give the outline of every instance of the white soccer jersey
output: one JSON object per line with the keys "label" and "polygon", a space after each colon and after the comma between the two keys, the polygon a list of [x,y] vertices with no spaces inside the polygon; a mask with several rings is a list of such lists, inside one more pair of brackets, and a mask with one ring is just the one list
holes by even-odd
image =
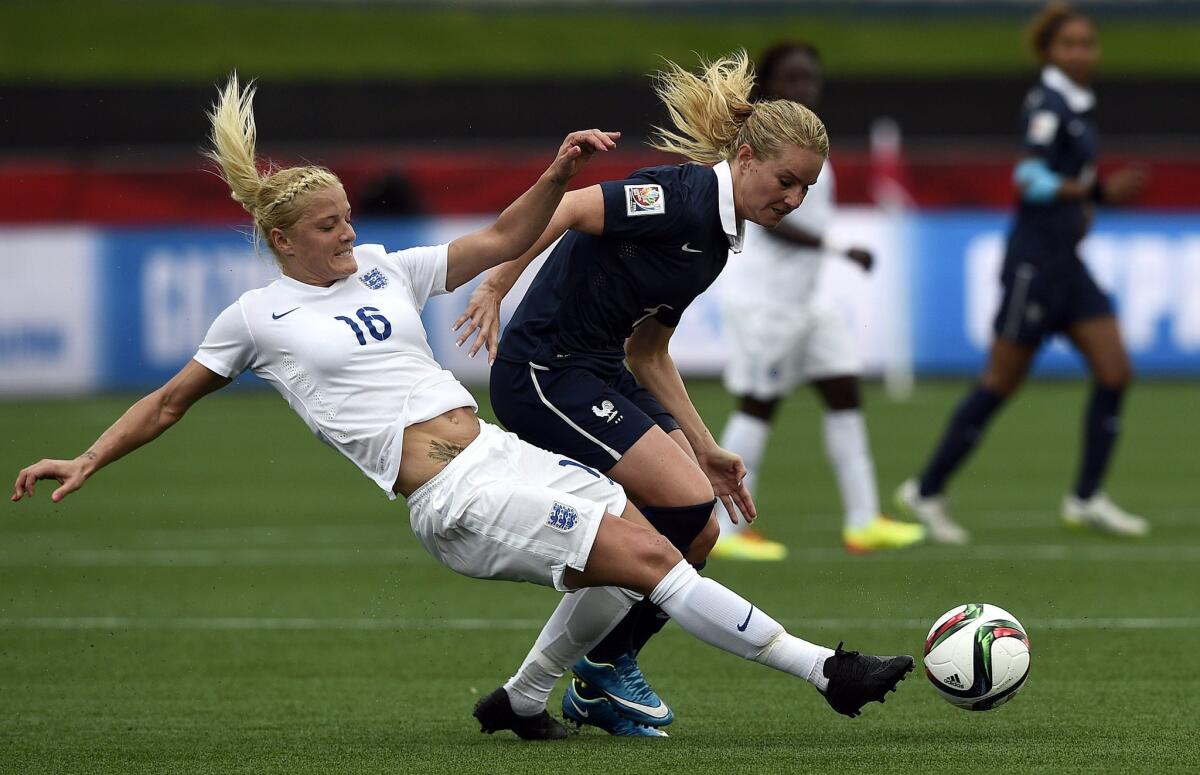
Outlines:
{"label": "white soccer jersey", "polygon": [[[768,229],[747,221],[744,245],[740,256],[731,256],[723,284],[723,292],[728,302],[792,307],[810,304],[815,293],[824,255],[824,250],[802,247],[770,234]],[[783,222],[817,235],[824,235],[833,216],[836,184],[831,166],[827,161],[815,185],[811,186],[801,206],[784,218]]]}
{"label": "white soccer jersey", "polygon": [[247,292],[217,317],[193,359],[213,372],[232,379],[248,368],[272,385],[319,438],[346,456],[391,496],[400,465],[404,428],[458,407],[478,408],[470,393],[434,360],[419,313],[429,297],[445,293],[448,245],[414,248],[389,254],[381,245],[361,245],[353,249],[359,271],[326,287],[309,286],[285,276],[260,289]]}

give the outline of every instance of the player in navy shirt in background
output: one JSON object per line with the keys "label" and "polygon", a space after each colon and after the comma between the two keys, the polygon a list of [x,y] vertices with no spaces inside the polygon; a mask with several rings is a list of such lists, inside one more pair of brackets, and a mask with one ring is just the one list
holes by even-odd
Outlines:
{"label": "player in navy shirt in background", "polygon": [[1029,27],[1032,46],[1043,66],[1039,83],[1029,92],[1020,116],[1024,155],[1013,176],[1021,195],[1002,270],[1003,298],[994,323],[994,339],[986,368],[980,381],[958,407],[936,451],[919,477],[903,482],[896,496],[898,507],[925,522],[934,541],[966,543],[969,534],[949,517],[942,495],[947,480],[966,459],[996,411],[1020,387],[1040,346],[1050,335],[1063,333],[1087,361],[1094,383],[1085,416],[1083,456],[1074,490],[1064,498],[1061,515],[1066,525],[1126,536],[1141,536],[1148,532],[1148,521],[1120,510],[1100,489],[1118,435],[1122,398],[1133,374],[1110,301],[1094,282],[1076,249],[1090,226],[1095,205],[1128,202],[1143,188],[1144,171],[1127,167],[1101,180],[1096,173],[1097,134],[1091,115],[1095,99],[1087,85],[1100,53],[1092,20],[1072,6],[1051,2]]}
{"label": "player in navy shirt in background", "polygon": [[[744,52],[707,64],[699,77],[673,64],[657,77],[656,92],[666,105],[675,129],[660,129],[653,146],[696,162],[637,170],[627,178],[568,193],[543,237],[524,257],[495,269],[477,290],[455,328],[470,320],[458,343],[479,332],[470,354],[486,344],[492,358],[491,399],[499,420],[526,441],[564,455],[621,484],[655,527],[693,563],[702,564],[720,532],[712,515],[717,496],[734,515],[754,519],[754,504],[742,481],[747,470],[738,456],[719,447],[692,405],[667,347],[684,309],[722,272],[731,251],[740,252],[746,219],[770,228],[799,206],[821,169],[829,149],[824,125],[809,109],[788,100],[752,102],[753,67]],[[674,714],[646,683],[634,658],[644,644],[666,621],[658,607],[643,600],[578,664],[562,705],[566,717],[621,735],[659,736]],[[534,712],[553,687],[550,677],[539,675],[537,644],[520,670],[505,686],[515,708]],[[496,348],[500,302],[528,264],[561,236],[561,240],[539,272]],[[566,599],[552,618],[569,638],[571,600]]]}

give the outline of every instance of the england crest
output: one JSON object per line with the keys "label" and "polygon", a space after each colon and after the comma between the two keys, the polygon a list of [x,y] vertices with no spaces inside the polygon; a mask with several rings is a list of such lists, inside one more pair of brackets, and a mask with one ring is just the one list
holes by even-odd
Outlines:
{"label": "england crest", "polygon": [[384,288],[388,283],[386,276],[377,268],[373,268],[368,272],[359,276],[358,279],[367,287],[374,290],[378,290]]}
{"label": "england crest", "polygon": [[578,513],[574,508],[555,501],[547,520],[547,524],[551,527],[562,532],[568,532],[574,528],[578,523],[579,518]]}

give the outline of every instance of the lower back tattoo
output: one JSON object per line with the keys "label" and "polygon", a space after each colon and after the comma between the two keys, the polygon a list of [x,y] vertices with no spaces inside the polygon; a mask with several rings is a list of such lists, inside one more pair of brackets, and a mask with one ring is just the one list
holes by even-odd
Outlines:
{"label": "lower back tattoo", "polygon": [[453,443],[436,440],[430,442],[429,456],[431,460],[445,462],[449,462],[462,452],[464,447]]}

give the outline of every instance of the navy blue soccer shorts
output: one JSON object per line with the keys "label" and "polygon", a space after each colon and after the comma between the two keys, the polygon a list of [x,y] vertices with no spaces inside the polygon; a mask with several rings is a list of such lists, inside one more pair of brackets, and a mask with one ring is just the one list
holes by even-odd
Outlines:
{"label": "navy blue soccer shorts", "polygon": [[627,368],[611,379],[605,379],[586,369],[577,367],[557,368],[498,359],[491,368],[490,398],[497,417],[505,427],[529,443],[568,457],[605,473],[655,424],[668,433],[680,427],[673,416],[646,390],[639,385]]}
{"label": "navy blue soccer shorts", "polygon": [[1037,348],[1050,336],[1064,331],[1078,322],[1114,314],[1113,306],[1108,296],[1098,287],[1083,263],[1074,258],[1064,266],[1056,266],[1053,272],[1029,262],[1015,261],[1007,262],[1002,276],[1003,292],[1001,303],[993,324],[994,333],[999,337],[1028,347]]}

